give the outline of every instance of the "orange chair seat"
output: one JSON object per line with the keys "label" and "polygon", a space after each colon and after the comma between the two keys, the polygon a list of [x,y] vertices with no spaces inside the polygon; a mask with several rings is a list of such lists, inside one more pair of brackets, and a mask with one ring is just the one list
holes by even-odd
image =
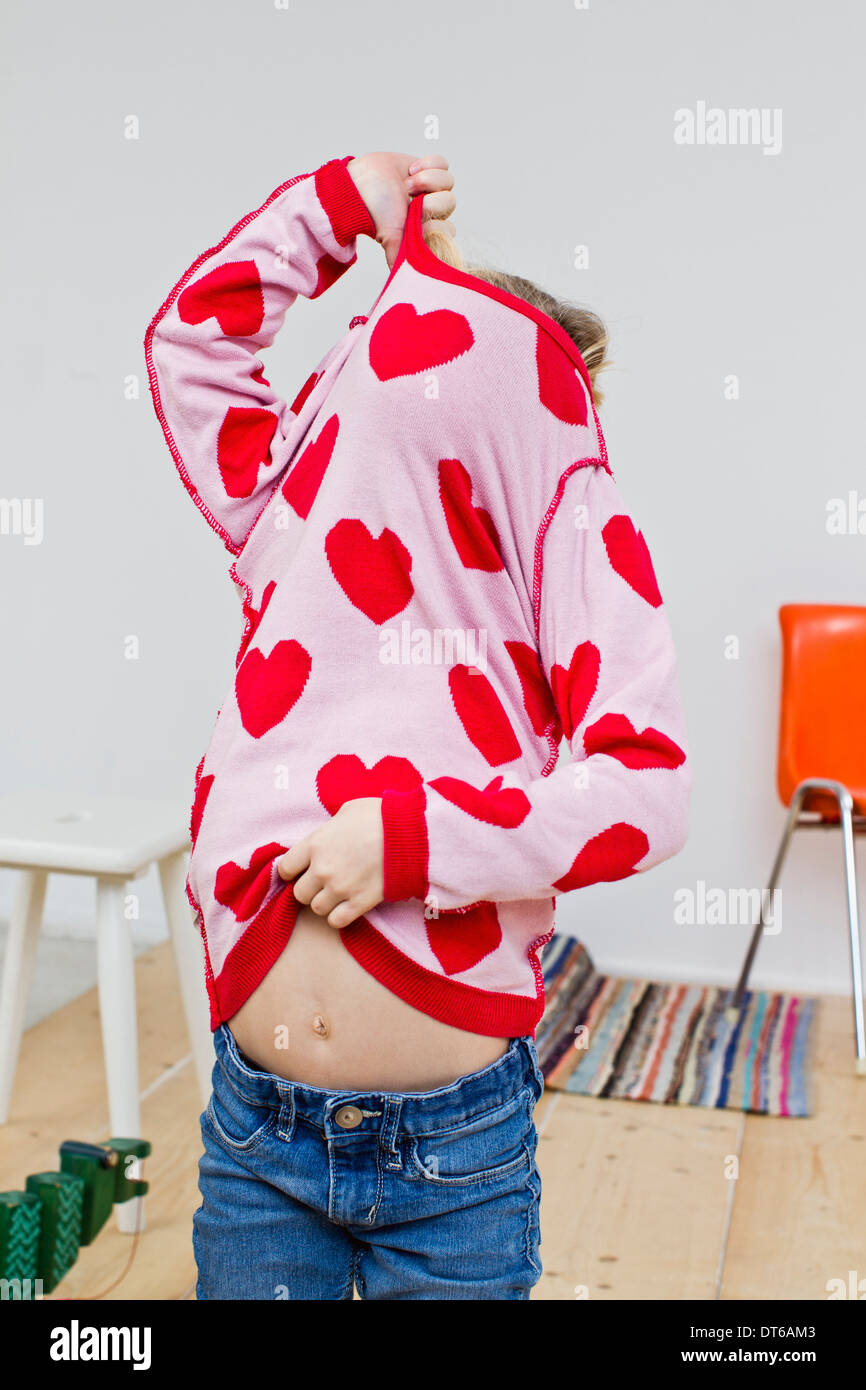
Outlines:
{"label": "orange chair seat", "polygon": [[[796,786],[808,778],[832,779],[844,784],[853,797],[855,814],[866,817],[866,608],[844,605],[788,604],[778,610],[783,643],[777,786],[782,803],[789,806]],[[802,809],[819,813],[825,820],[839,822],[838,804],[832,796],[816,792],[808,794]]]}

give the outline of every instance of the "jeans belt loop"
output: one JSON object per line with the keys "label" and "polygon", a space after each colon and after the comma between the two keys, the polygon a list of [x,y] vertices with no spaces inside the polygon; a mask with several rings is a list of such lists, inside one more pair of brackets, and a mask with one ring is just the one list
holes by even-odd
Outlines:
{"label": "jeans belt loop", "polygon": [[402,1158],[399,1145],[395,1142],[401,1116],[403,1101],[401,1097],[386,1097],[386,1110],[381,1133],[381,1143],[388,1155],[386,1167],[390,1169],[402,1170]]}
{"label": "jeans belt loop", "polygon": [[294,1099],[292,1084],[285,1085],[278,1085],[278,1091],[280,1099],[280,1106],[277,1125],[277,1135],[285,1141],[289,1142],[293,1137],[296,1125],[297,1109]]}

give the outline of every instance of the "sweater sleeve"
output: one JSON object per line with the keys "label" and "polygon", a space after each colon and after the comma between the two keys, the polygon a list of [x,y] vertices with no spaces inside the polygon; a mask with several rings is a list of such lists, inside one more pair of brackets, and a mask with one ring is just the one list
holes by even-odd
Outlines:
{"label": "sweater sleeve", "polygon": [[152,399],[164,436],[183,482],[202,513],[232,553],[237,555],[263,506],[291,458],[299,436],[297,415],[315,383],[315,372],[289,407],[267,382],[259,352],[272,344],[297,294],[316,299],[356,260],[356,238],[360,233],[375,237],[375,225],[346,167],[352,155],[329,162],[278,187],[258,209],[239,220],[218,245],[197,258],[174,287],[146,330],[145,353]]}
{"label": "sweater sleeve", "polygon": [[478,902],[545,898],[601,881],[617,880],[646,870],[680,851],[686,839],[691,776],[673,640],[646,544],[629,515],[614,479],[601,465],[581,466],[560,480],[555,510],[541,537],[542,568],[537,652],[559,721],[552,737],[564,735],[571,758],[534,779],[501,773],[481,789],[463,779],[459,767],[405,792],[386,791],[382,799],[386,899],[423,898],[435,912],[457,909]]}

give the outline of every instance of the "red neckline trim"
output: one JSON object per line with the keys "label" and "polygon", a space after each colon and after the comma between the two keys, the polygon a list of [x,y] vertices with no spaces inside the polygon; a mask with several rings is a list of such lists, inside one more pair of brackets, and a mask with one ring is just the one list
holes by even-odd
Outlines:
{"label": "red neckline trim", "polygon": [[410,202],[402,241],[387,284],[404,259],[422,274],[453,283],[483,294],[530,319],[551,336],[574,363],[581,375],[592,399],[592,388],[588,370],[576,344],[560,325],[548,315],[519,297],[469,272],[457,269],[446,264],[430,250],[424,238],[422,228],[422,195],[416,195]]}

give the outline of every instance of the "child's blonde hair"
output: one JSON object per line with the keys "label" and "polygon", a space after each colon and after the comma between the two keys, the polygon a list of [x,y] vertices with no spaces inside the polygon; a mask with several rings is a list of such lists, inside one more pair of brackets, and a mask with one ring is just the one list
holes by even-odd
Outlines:
{"label": "child's blonde hair", "polygon": [[436,219],[430,218],[422,222],[425,242],[433,254],[453,268],[466,271],[520,298],[549,316],[564,330],[576,345],[587,368],[596,406],[600,406],[604,396],[597,386],[597,376],[602,369],[610,364],[607,354],[609,339],[605,324],[595,313],[572,302],[558,299],[528,279],[487,266],[466,263],[454,237]]}

